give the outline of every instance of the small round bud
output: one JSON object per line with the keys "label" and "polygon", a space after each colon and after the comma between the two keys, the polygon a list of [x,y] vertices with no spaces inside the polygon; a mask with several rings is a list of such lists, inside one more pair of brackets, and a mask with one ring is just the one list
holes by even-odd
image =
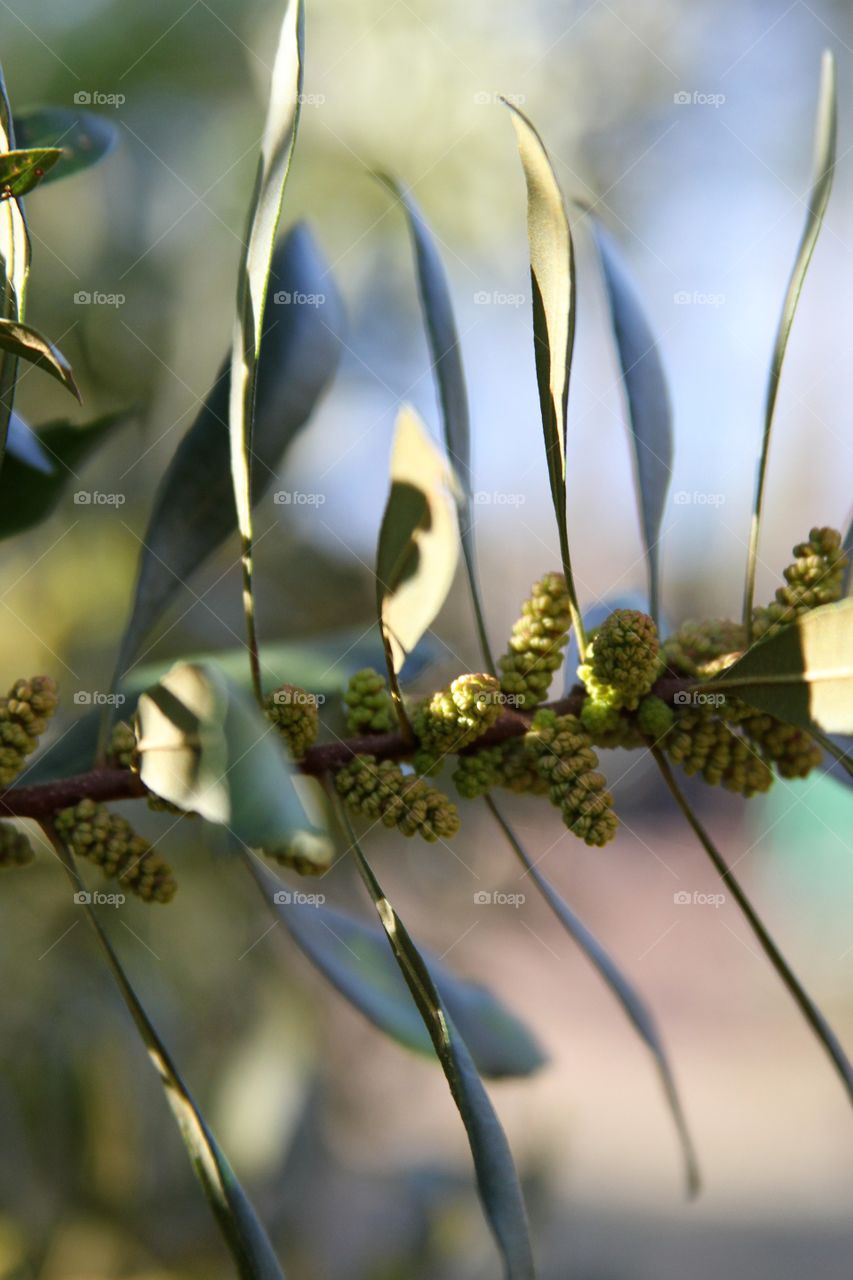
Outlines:
{"label": "small round bud", "polygon": [[438,759],[450,753],[457,753],[475,741],[495,723],[502,711],[503,698],[497,678],[486,674],[465,674],[456,678],[449,687],[434,694],[419,705],[413,718],[413,728],[422,748]]}
{"label": "small round bud", "polygon": [[648,615],[633,609],[616,609],[598,628],[588,649],[586,661],[578,671],[592,698],[614,705],[635,709],[640,698],[650,690],[662,669],[659,640],[655,623]]}
{"label": "small round bud", "polygon": [[347,709],[346,731],[352,735],[391,732],[395,727],[397,720],[392,699],[385,678],[372,668],[364,668],[351,676],[344,699]]}
{"label": "small round bud", "polygon": [[7,821],[0,821],[0,868],[7,868],[25,866],[34,859],[34,852],[28,836],[18,827]]}
{"label": "small round bud", "polygon": [[267,694],[264,700],[264,708],[268,718],[276,727],[294,759],[301,759],[307,750],[316,740],[319,730],[319,714],[317,698],[312,694],[294,685],[285,684]]}
{"label": "small round bud", "polygon": [[672,708],[660,698],[655,695],[648,695],[641,700],[638,708],[636,717],[638,726],[643,734],[650,738],[656,743],[665,736],[674,723],[675,717]]}
{"label": "small round bud", "polygon": [[119,721],[113,727],[109,744],[108,755],[113,762],[120,767],[130,769],[134,767],[136,756],[136,736],[131,725],[123,721]]}

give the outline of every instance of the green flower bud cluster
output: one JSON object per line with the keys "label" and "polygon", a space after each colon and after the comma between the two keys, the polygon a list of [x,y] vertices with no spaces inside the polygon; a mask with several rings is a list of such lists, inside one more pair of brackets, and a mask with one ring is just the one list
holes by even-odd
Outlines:
{"label": "green flower bud cluster", "polygon": [[26,834],[12,823],[0,820],[0,868],[7,868],[25,866],[34,859],[34,852],[29,839]]}
{"label": "green flower bud cluster", "polygon": [[491,748],[484,748],[478,752],[459,756],[453,780],[460,795],[467,799],[474,799],[497,787],[519,794],[548,795],[548,783],[539,772],[535,754],[529,750],[525,737],[517,737]]}
{"label": "green flower bud cluster", "polygon": [[493,725],[500,716],[505,699],[497,679],[488,674],[463,674],[455,679],[449,687],[434,694],[416,707],[413,719],[413,728],[423,750],[438,759],[450,753],[457,753],[474,742]]}
{"label": "green flower bud cluster", "polygon": [[319,713],[317,697],[295,685],[285,684],[265,695],[264,708],[268,718],[276,727],[294,759],[301,759],[307,750],[316,740],[319,730]]}
{"label": "green flower bud cluster", "polygon": [[578,718],[570,715],[558,716],[552,711],[543,710],[536,713],[526,741],[529,752],[535,757],[540,775],[548,783],[550,801],[561,809],[564,822],[568,829],[590,846],[603,846],[614,837],[618,822],[612,807],[612,796],[606,788],[606,779],[597,770],[598,758]]}
{"label": "green flower bud cluster", "polygon": [[359,755],[335,774],[335,788],[353,812],[379,820],[388,828],[397,828],[406,836],[419,835],[429,842],[451,838],[459,830],[459,816],[457,808],[449,798],[415,774],[404,774],[399,765],[389,760],[378,762],[372,755]]}
{"label": "green flower bud cluster", "polygon": [[589,695],[589,729],[605,729],[603,714],[596,725],[596,706],[613,711],[623,708],[636,709],[642,696],[649,692],[663,667],[657,628],[651,617],[634,609],[616,609],[595,632],[587,652],[586,661],[578,668],[578,674]]}
{"label": "green flower bud cluster", "polygon": [[761,755],[783,779],[805,778],[822,761],[822,751],[808,733],[769,714],[760,712],[735,698],[727,698],[722,714],[727,721],[737,724],[739,729]]}
{"label": "green flower bud cluster", "polygon": [[640,702],[636,715],[637,726],[644,736],[657,743],[669,732],[675,721],[675,714],[672,708],[659,697],[650,694],[644,697]]}
{"label": "green flower bud cluster", "polygon": [[0,697],[0,787],[8,787],[21,771],[28,756],[36,749],[38,742],[58,704],[56,683],[45,675],[16,681],[6,697]]}
{"label": "green flower bud cluster", "polygon": [[523,604],[521,617],[514,625],[507,652],[499,661],[501,691],[513,698],[517,707],[532,708],[546,700],[554,673],[561,667],[571,622],[568,592],[564,576],[560,573],[553,572],[547,574],[532,587],[530,598]]}
{"label": "green flower bud cluster", "polygon": [[844,574],[848,561],[839,531],[828,527],[811,529],[808,540],[793,547],[794,561],[784,571],[786,585],[777,589],[776,598],[769,606],[755,610],[753,616],[753,631],[756,639],[774,634],[805,612],[824,604],[836,602],[841,598]]}
{"label": "green flower bud cluster", "polygon": [[113,726],[108,751],[111,761],[121,768],[133,769],[136,759],[136,735],[131,725],[123,721],[119,721]]}
{"label": "green flower bud cluster", "polygon": [[129,823],[121,816],[110,812],[105,806],[90,799],[84,799],[74,806],[59,811],[55,817],[56,829],[74,855],[86,858],[98,865],[107,878],[114,878],[145,901],[166,903],[173,897],[177,887],[171,868],[152,848],[148,841],[135,833]]}
{"label": "green flower bud cluster", "polygon": [[689,620],[663,642],[662,655],[666,666],[679,674],[696,678],[707,678],[729,665],[744,648],[746,641],[745,628],[739,623],[729,620],[712,619],[700,622]]}
{"label": "green flower bud cluster", "polygon": [[348,710],[346,724],[347,732],[352,735],[390,732],[394,730],[397,720],[393,703],[385,678],[372,668],[363,668],[350,678],[344,701]]}
{"label": "green flower bud cluster", "polygon": [[770,767],[752,744],[740,736],[712,709],[704,706],[689,708],[678,715],[675,724],[663,742],[664,749],[673,761],[681,766],[688,775],[698,774],[710,785],[718,785],[747,797],[767,791],[773,781]]}

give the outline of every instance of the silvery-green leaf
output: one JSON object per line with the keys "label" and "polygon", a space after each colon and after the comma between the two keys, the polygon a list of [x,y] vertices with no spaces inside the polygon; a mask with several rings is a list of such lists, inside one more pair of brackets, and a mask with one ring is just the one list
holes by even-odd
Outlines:
{"label": "silvery-green leaf", "polygon": [[766,396],[762,442],[758,466],[746,571],[743,619],[749,635],[752,623],[755,578],[766,475],[773,419],[786,349],[799,299],[828,204],[835,166],[837,124],[836,77],[834,56],[828,49],[823,55],[814,148],[813,177],[805,223],[786,293],[772,354]]}
{"label": "silvery-green leaf", "polygon": [[[275,250],[268,292],[273,304],[268,307],[259,366],[253,442],[252,498],[257,502],[270,487],[283,454],[309,418],[337,368],[344,325],[343,304],[325,260],[306,224],[299,223],[290,229]],[[117,684],[124,678],[142,640],[200,564],[237,528],[236,512],[229,467],[228,405],[230,371],[226,360],[213,387],[170,462],[156,496],[148,526],[143,538],[133,605],[117,663]],[[294,304],[294,298],[323,299],[318,303]]]}
{"label": "silvery-green leaf", "polygon": [[594,239],[600,258],[628,411],[642,530],[648,567],[650,612],[657,620],[659,605],[659,538],[661,521],[672,471],[673,449],[670,400],[657,344],[615,242],[594,215],[589,214]]}
{"label": "silvery-green leaf", "polygon": [[58,349],[34,329],[14,319],[0,319],[0,350],[16,358],[25,360],[48,373],[65,387],[80,401],[81,397],[68,362]]}
{"label": "silvery-green leaf", "polygon": [[292,770],[276,730],[250,699],[235,688],[215,665],[179,663],[157,684],[140,696],[136,711],[140,779],[151,791],[186,811],[196,812],[209,821],[226,827],[241,843],[254,848],[286,841],[317,850],[328,847],[327,837],[309,820],[294,784]]}
{"label": "silvery-green leaf", "polygon": [[48,183],[84,170],[103,158],[114,146],[118,137],[118,128],[114,123],[101,115],[73,107],[48,106],[19,111],[13,116],[17,146],[27,148],[58,148],[60,154],[55,164],[46,172],[40,182]]}
{"label": "silvery-green leaf", "polygon": [[271,1243],[255,1211],[216,1140],[201,1110],[193,1099],[170,1054],[135,991],[94,909],[72,857],[49,823],[45,828],[76,890],[83,893],[82,906],[103,950],[107,963],[163,1087],[191,1162],[219,1227],[241,1280],[285,1280]]}
{"label": "silvery-green leaf", "polygon": [[853,597],[842,601],[810,610],[769,638],[757,643],[713,681],[715,689],[728,690],[747,703],[784,721],[809,731],[814,729],[827,734],[853,734]]}
{"label": "silvery-green leaf", "polygon": [[377,598],[381,626],[390,652],[392,678],[399,673],[405,659],[431,625],[448,595],[458,559],[458,536],[451,487],[454,482],[446,461],[430,439],[423,423],[411,406],[402,406],[397,419],[390,469],[391,486],[380,530],[376,564]]}

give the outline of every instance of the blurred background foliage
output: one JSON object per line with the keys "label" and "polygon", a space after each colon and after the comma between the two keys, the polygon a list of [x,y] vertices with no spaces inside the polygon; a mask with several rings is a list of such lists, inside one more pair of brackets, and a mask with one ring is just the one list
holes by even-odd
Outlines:
{"label": "blurred background foliage", "polygon": [[[841,159],[827,220],[794,329],[777,421],[757,594],[769,598],[791,546],[814,524],[845,522],[851,489],[850,244],[853,14],[845,4],[659,0],[449,4],[448,0],[330,0],[308,7],[306,101],[285,219],[308,216],[347,300],[351,332],[337,383],[286,462],[286,487],[321,497],[311,506],[264,504],[259,512],[257,589],[263,637],[305,640],[372,619],[371,568],[396,403],[407,397],[434,423],[434,400],[403,221],[369,171],[380,166],[409,183],[442,243],[454,287],[471,391],[481,564],[494,643],[501,643],[534,576],[557,563],[533,375],[521,173],[500,92],[519,100],[545,136],[567,194],[593,199],[632,262],[671,377],[678,448],[664,543],[665,607],[670,620],[738,609],[767,356],[804,209],[820,49],[831,44],[839,61]],[[733,908],[675,908],[672,892],[715,887],[642,761],[612,762],[623,833],[604,855],[579,846],[534,805],[518,802],[518,825],[552,877],[645,991],[664,1024],[702,1156],[708,1191],[689,1211],[679,1205],[676,1152],[649,1064],[608,996],[532,896],[519,910],[473,907],[474,889],[519,886],[510,856],[470,805],[457,857],[380,838],[379,868],[414,934],[465,974],[486,976],[534,1026],[552,1060],[536,1079],[491,1088],[525,1176],[544,1277],[592,1280],[849,1275],[853,1154],[840,1091]],[[28,203],[35,252],[28,317],[71,358],[86,400],[85,420],[119,407],[134,410],[44,526],[4,547],[0,571],[2,681],[44,669],[62,682],[65,729],[82,710],[73,694],[106,689],[155,484],[214,376],[229,339],[236,271],[280,6],[270,0],[14,1],[2,12],[2,57],[14,105],[71,104],[77,94],[114,95],[121,145],[98,169],[35,193]],[[176,865],[182,890],[168,912],[127,904],[109,925],[121,954],[297,1279],[486,1278],[495,1264],[476,1206],[465,1143],[438,1071],[383,1040],[329,991],[270,925],[252,885],[208,831],[128,808]],[[0,1275],[6,1280],[187,1280],[231,1274],[159,1090],[60,872],[46,853],[37,868],[4,881],[0,1087]],[[843,791],[812,778],[742,807],[713,796],[716,829],[795,965],[849,1044],[853,1035],[853,877]],[[643,569],[619,392],[591,250],[579,218],[580,318],[570,414],[570,531],[582,604],[643,587]],[[242,629],[235,545],[228,546],[195,578],[145,657],[235,646]],[[477,659],[462,580],[442,618],[434,681]],[[25,373],[17,407],[34,425],[69,412],[62,392],[36,372]],[[323,882],[330,901],[360,900],[349,868]],[[74,504],[74,488],[123,495],[121,507]],[[80,303],[80,293],[119,295],[118,306]]]}

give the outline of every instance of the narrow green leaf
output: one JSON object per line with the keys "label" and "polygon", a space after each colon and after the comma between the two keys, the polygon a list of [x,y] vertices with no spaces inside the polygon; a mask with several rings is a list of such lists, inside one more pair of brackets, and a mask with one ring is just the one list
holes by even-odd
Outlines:
{"label": "narrow green leaf", "polygon": [[42,369],[53,377],[69,390],[80,402],[81,396],[74,379],[71,367],[63,355],[46,339],[32,328],[14,319],[0,319],[0,349],[13,356],[24,360]]}
{"label": "narrow green leaf", "polygon": [[16,112],[14,119],[17,146],[29,149],[44,148],[56,148],[61,152],[56,162],[44,175],[40,182],[45,183],[73,175],[93,165],[110,152],[118,139],[118,127],[102,115],[75,108],[57,107],[40,107]]}
{"label": "narrow green leaf", "polygon": [[13,415],[9,433],[7,453],[0,475],[0,538],[12,536],[38,524],[51,514],[66,488],[78,481],[77,470],[119,424],[127,420],[127,413],[113,413],[81,427],[64,421],[57,421],[41,427],[32,437],[47,465],[34,462],[21,456],[14,442],[17,418]]}
{"label": "narrow green leaf", "polygon": [[730,891],[769,960],[827,1054],[844,1085],[849,1099],[853,1103],[853,1069],[837,1037],[822,1013],[805,991],[778,948],[752,905],[748,896],[694,812],[678,783],[664,754],[657,748],[651,749],[663,777],[681,812],[698,838],[720,878]]}
{"label": "narrow green leaf", "polygon": [[[15,197],[0,202],[0,319],[14,323],[21,321],[24,315],[30,256],[30,245],[22,208]],[[16,354],[0,346],[0,465],[2,465],[9,423],[13,410],[18,361]],[[8,96],[2,70],[0,68],[0,152],[14,150],[16,143]]]}
{"label": "narrow green leaf", "polygon": [[[103,950],[108,965],[162,1084],[195,1172],[201,1184],[241,1280],[285,1280],[271,1243],[250,1202],[214,1137],[201,1111],[193,1099],[170,1055],[134,990],[108,937],[90,903],[83,898],[82,906]],[[85,893],[85,886],[67,849],[51,824],[44,823],[44,830],[57,852],[76,891]]]}
{"label": "narrow green leaf", "polygon": [[509,1145],[476,1070],[469,1051],[435,985],[427,967],[361,851],[345,811],[341,810],[355,860],[378,914],[394,956],[425,1025],[468,1134],[482,1205],[503,1261],[505,1280],[532,1280],[535,1274],[524,1204]]}
{"label": "narrow green leaf", "polygon": [[493,799],[487,796],[487,804],[509,843],[542,895],[569,935],[585,954],[617,999],[635,1030],[652,1055],[674,1123],[683,1154],[687,1192],[692,1197],[698,1194],[701,1184],[698,1162],[673,1074],[661,1036],[651,1011],[599,941],[541,873]]}
{"label": "narrow green leaf", "polygon": [[486,670],[492,673],[496,670],[488,639],[476,560],[473,509],[473,489],[469,411],[467,391],[462,356],[447,277],[434,239],[416,203],[393,177],[378,175],[399,201],[405,213],[414,249],[420,299],[439,398],[445,445],[458,481],[457,504],[462,546],[482,655]]}
{"label": "narrow green leaf", "polygon": [[[299,223],[290,229],[275,251],[267,296],[282,299],[269,308],[259,367],[253,443],[253,500],[258,501],[271,485],[282,456],[311,415],[337,368],[344,325],[343,304],[326,262],[306,225]],[[227,360],[199,413],[177,449],[160,486],[144,537],[133,605],[118,656],[115,684],[125,676],[142,640],[198,566],[238,527],[229,468],[228,410],[230,375]],[[317,305],[292,301],[301,298],[320,300]]]}
{"label": "narrow green leaf", "polygon": [[[248,858],[250,869],[262,895],[295,943],[338,992],[380,1030],[409,1049],[432,1057],[433,1045],[380,929],[333,908],[307,900],[297,892],[292,892],[255,859]],[[531,1032],[487,988],[459,979],[426,950],[419,953],[469,1049],[478,1071],[486,1077],[503,1078],[528,1076],[540,1068],[546,1060]]]}
{"label": "narrow green leaf", "polygon": [[615,242],[595,216],[588,213],[601,264],[628,410],[642,529],[648,567],[650,613],[657,620],[659,612],[659,544],[660,527],[672,470],[673,448],[670,399],[657,344]]}
{"label": "narrow green leaf", "polygon": [[756,644],[712,682],[715,688],[731,690],[745,702],[782,720],[812,732],[816,729],[825,733],[853,733],[853,597],[842,601],[810,610],[772,637]]}
{"label": "narrow green leaf", "polygon": [[249,655],[256,697],[261,700],[261,680],[254,613],[251,463],[257,378],[268,280],[285,186],[295,144],[301,96],[303,64],[303,21],[302,0],[288,0],[272,75],[270,95],[252,201],[250,205],[245,248],[238,275],[237,309],[233,337],[229,405],[230,462],[241,547],[244,608]]}
{"label": "narrow green leaf", "polygon": [[16,149],[0,154],[0,199],[24,196],[36,187],[61,157],[62,152],[58,148],[38,148]]}
{"label": "narrow green leaf", "polygon": [[412,407],[404,405],[398,414],[390,467],[391,485],[379,534],[376,569],[377,606],[388,659],[389,678],[399,711],[404,718],[396,680],[406,658],[431,625],[445,601],[454,577],[458,556],[458,538],[453,500],[449,490],[454,481],[446,462],[430,438],[423,423]]}
{"label": "narrow green leaf", "polygon": [[562,565],[569,591],[573,621],[582,656],[585,651],[585,637],[572,574],[567,527],[566,458],[567,408],[575,328],[576,291],[573,243],[563,196],[545,146],[533,125],[518,108],[507,102],[513,121],[526,182],[535,361],[547,463],[561,550]]}
{"label": "narrow green leaf", "polygon": [[140,778],[156,795],[224,827],[248,847],[259,847],[286,841],[317,859],[331,849],[327,838],[309,819],[296,788],[292,772],[279,737],[265,716],[212,665],[177,663],[161,681],[139,698],[136,711]]}
{"label": "narrow green leaf", "polygon": [[765,484],[772,425],[784,358],[801,291],[822,224],[832,185],[836,152],[837,114],[835,60],[830,50],[823,54],[815,136],[813,177],[806,220],[785,297],[772,355],[766,396],[763,435],[758,467],[748,552],[744,598],[743,619],[747,634],[751,635],[756,569]]}

